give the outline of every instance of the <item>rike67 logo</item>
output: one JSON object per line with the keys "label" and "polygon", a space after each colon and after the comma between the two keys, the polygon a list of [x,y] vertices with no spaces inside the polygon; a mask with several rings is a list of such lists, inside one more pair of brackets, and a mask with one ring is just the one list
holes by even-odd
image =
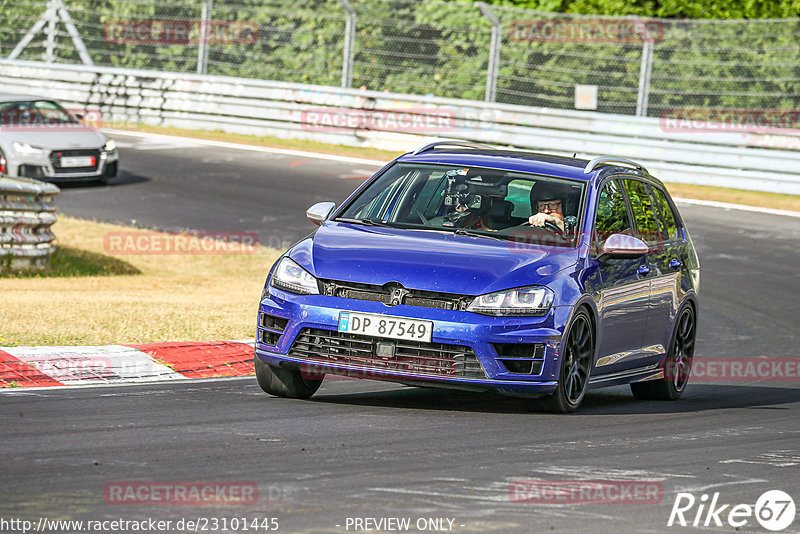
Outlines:
{"label": "rike67 logo", "polygon": [[754,506],[750,504],[731,504],[721,502],[719,491],[710,496],[704,493],[698,498],[689,492],[678,492],[667,525],[671,526],[712,527],[732,527],[737,530],[748,525],[752,528],[751,520],[755,519],[760,526],[767,530],[775,532],[784,530],[793,523],[796,515],[795,503],[791,496],[780,490],[771,490],[762,494],[757,500]]}

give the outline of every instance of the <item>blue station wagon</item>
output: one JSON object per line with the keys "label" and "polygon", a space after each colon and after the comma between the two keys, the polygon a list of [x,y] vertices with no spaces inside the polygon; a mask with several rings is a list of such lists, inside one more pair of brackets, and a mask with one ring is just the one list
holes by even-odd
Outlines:
{"label": "blue station wagon", "polygon": [[284,253],[267,275],[258,311],[255,366],[258,383],[267,394],[306,399],[317,391],[326,373],[418,385],[535,396],[544,409],[559,412],[576,411],[589,389],[629,383],[635,398],[676,400],[687,386],[694,353],[698,307],[699,262],[687,230],[664,185],[638,163],[622,158],[600,157],[591,160],[500,149],[463,142],[436,142],[397,158],[371,177],[337,208],[333,202],[317,203],[306,214],[320,228]]}

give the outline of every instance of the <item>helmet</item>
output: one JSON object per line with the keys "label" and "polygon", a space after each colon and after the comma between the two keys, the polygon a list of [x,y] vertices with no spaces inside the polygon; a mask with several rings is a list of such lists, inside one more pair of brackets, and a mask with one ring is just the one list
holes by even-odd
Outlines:
{"label": "helmet", "polygon": [[567,186],[546,181],[540,181],[535,183],[531,190],[530,195],[531,205],[535,208],[538,202],[553,200],[561,200],[563,208],[566,208]]}

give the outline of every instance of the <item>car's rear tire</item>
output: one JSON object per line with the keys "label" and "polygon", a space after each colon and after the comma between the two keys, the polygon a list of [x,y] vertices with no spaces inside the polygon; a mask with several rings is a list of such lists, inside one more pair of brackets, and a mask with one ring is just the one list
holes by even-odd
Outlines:
{"label": "car's rear tire", "polygon": [[684,391],[690,375],[694,352],[696,332],[696,324],[694,311],[691,305],[687,304],[681,310],[678,315],[667,356],[664,363],[664,377],[659,379],[630,384],[634,398],[642,400],[677,400]]}
{"label": "car's rear tire", "polygon": [[262,390],[271,395],[290,398],[310,398],[318,389],[322,383],[322,379],[316,380],[312,380],[304,378],[300,370],[277,367],[266,364],[256,356],[255,359],[255,372],[258,383]]}
{"label": "car's rear tire", "polygon": [[595,348],[594,331],[587,310],[581,309],[576,314],[569,326],[562,345],[563,351],[557,389],[553,394],[539,399],[540,406],[547,411],[558,413],[567,413],[576,411],[583,400],[588,387],[589,378],[593,364]]}

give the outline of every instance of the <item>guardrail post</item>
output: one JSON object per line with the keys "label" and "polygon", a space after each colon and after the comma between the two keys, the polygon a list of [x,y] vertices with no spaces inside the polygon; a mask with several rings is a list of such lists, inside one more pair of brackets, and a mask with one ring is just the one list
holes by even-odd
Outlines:
{"label": "guardrail post", "polygon": [[49,0],[47,9],[37,20],[8,56],[10,60],[17,59],[24,49],[28,46],[35,36],[47,24],[46,40],[47,44],[45,59],[49,64],[55,62],[56,40],[56,27],[59,17],[64,24],[82,60],[85,65],[93,66],[93,62],[88,51],[77,30],[62,0]]}
{"label": "guardrail post", "polygon": [[356,23],[356,13],[350,4],[348,0],[338,0],[345,11],[346,15],[346,20],[343,51],[343,62],[341,88],[350,88],[352,84],[352,76],[354,56],[354,46]]}
{"label": "guardrail post", "polygon": [[637,99],[636,116],[642,117],[647,116],[649,96],[649,90],[653,59],[653,40],[645,38],[642,49],[642,56],[640,69],[639,84]]}
{"label": "guardrail post", "polygon": [[57,9],[57,0],[50,0],[48,7],[44,15],[47,19],[46,44],[45,61],[51,63],[55,61],[56,38],[57,22],[58,18]]}
{"label": "guardrail post", "polygon": [[211,16],[212,4],[212,0],[204,0],[202,5],[200,27],[200,36],[198,48],[197,73],[203,75],[207,73],[208,53],[208,27]]}
{"label": "guardrail post", "polygon": [[487,71],[485,98],[485,102],[494,102],[496,98],[496,92],[498,73],[498,67],[500,58],[501,36],[502,29],[500,21],[487,4],[483,2],[475,2],[486,19],[487,18],[492,25],[492,31]]}

